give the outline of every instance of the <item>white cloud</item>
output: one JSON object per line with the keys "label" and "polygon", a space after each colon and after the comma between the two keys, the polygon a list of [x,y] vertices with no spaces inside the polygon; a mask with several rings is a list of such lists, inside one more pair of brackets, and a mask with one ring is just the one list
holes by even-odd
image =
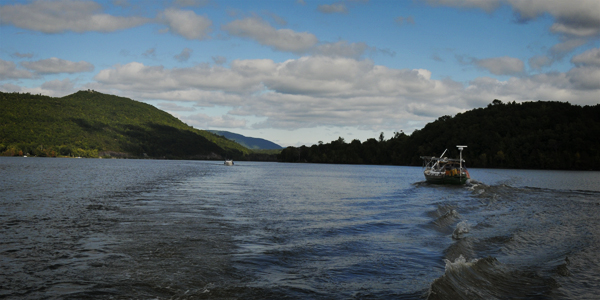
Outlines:
{"label": "white cloud", "polygon": [[585,39],[577,38],[565,38],[563,42],[556,44],[550,48],[549,53],[554,60],[563,58],[567,54],[579,47],[583,45],[587,42]]}
{"label": "white cloud", "polygon": [[196,39],[199,40],[207,39],[212,25],[212,21],[206,17],[196,15],[195,12],[188,10],[182,10],[171,8],[161,13],[159,18],[166,24],[171,32],[182,36],[187,39],[192,40]]}
{"label": "white cloud", "polygon": [[114,16],[101,13],[101,6],[93,1],[63,0],[53,1],[45,1],[39,0],[26,4],[16,4],[0,6],[0,24],[7,25],[12,25],[16,27],[47,33],[59,33],[67,31],[82,32],[92,31],[105,32],[111,32],[134,27],[142,25],[151,21],[150,19],[135,16],[127,17]]}
{"label": "white cloud", "polygon": [[523,61],[519,59],[506,56],[502,57],[489,58],[483,59],[479,59],[471,57],[465,58],[461,56],[457,56],[457,60],[462,64],[470,65],[474,65],[482,69],[484,69],[495,75],[516,75],[524,73],[524,65]]}
{"label": "white cloud", "polygon": [[571,83],[572,83],[574,87],[579,89],[600,90],[600,66],[583,66],[571,69],[567,74]]}
{"label": "white cloud", "polygon": [[[117,94],[139,99],[173,101],[190,101],[199,106],[209,107],[213,106],[230,108],[229,117],[214,117],[200,114],[183,120],[201,128],[217,127],[224,128],[266,128],[273,127],[283,129],[310,128],[322,126],[351,127],[369,130],[397,130],[418,127],[441,115],[452,115],[472,108],[485,106],[495,99],[507,101],[566,101],[582,105],[595,104],[600,97],[600,73],[597,67],[583,66],[564,73],[547,73],[531,76],[520,74],[505,81],[484,77],[474,79],[466,85],[450,80],[434,80],[430,70],[394,69],[375,64],[371,61],[340,57],[315,56],[293,59],[279,63],[269,60],[233,60],[229,67],[202,65],[186,68],[165,68],[161,66],[146,66],[140,63],[132,63],[102,70],[96,75],[97,85],[94,89],[102,91],[113,91]],[[522,69],[522,65],[509,59],[481,60],[492,70],[501,62],[517,65],[501,72],[516,72]],[[244,120],[248,115],[264,120],[259,123],[251,124]],[[582,60],[588,61],[587,56],[582,54]]]}
{"label": "white cloud", "polygon": [[569,53],[590,41],[600,37],[600,1],[596,0],[572,0],[568,1],[560,0],[425,0],[431,5],[438,6],[442,5],[445,6],[469,8],[479,8],[489,13],[495,10],[503,4],[509,5],[512,9],[519,17],[520,21],[527,21],[535,19],[546,14],[548,14],[554,17],[554,22],[549,31],[560,35],[562,41],[555,45],[550,49],[545,57],[541,55],[530,59],[530,66],[535,69],[540,69],[550,65],[556,61],[561,59]]}
{"label": "white cloud", "polygon": [[66,95],[74,92],[75,91],[74,87],[76,83],[67,78],[66,78],[62,80],[58,80],[58,79],[46,82],[40,86],[44,90],[45,90],[53,91],[52,95],[57,93]]}
{"label": "white cloud", "polygon": [[53,57],[51,58],[37,61],[29,62],[21,62],[21,65],[26,68],[34,71],[40,74],[72,73],[89,72],[94,70],[94,66],[90,63],[83,61],[77,62],[73,62]]}
{"label": "white cloud", "polygon": [[600,67],[600,48],[593,48],[581,54],[576,56],[571,59],[571,62],[578,66],[593,66]]}
{"label": "white cloud", "polygon": [[474,61],[476,65],[487,70],[493,74],[498,75],[514,75],[519,74],[524,72],[524,63],[520,59],[505,56],[503,57],[480,59]]}
{"label": "white cloud", "polygon": [[7,61],[0,59],[0,80],[12,79],[29,78],[33,78],[34,74],[26,70],[17,69],[17,67],[15,63],[10,61]]}
{"label": "white cloud", "polygon": [[552,60],[549,56],[545,55],[536,55],[528,60],[529,65],[532,69],[536,70],[540,70],[544,67],[550,66],[552,64]]}
{"label": "white cloud", "polygon": [[563,33],[569,35],[587,37],[600,34],[600,1],[594,0],[573,0],[569,1],[557,0],[506,0],[520,15],[522,19],[533,19],[546,13],[550,13],[556,20],[550,29],[554,32]]}
{"label": "white cloud", "polygon": [[161,109],[167,111],[194,111],[196,110],[192,107],[181,106],[171,102],[162,102],[164,103],[159,103],[158,106]]}
{"label": "white cloud", "polygon": [[184,48],[180,54],[174,56],[175,59],[180,62],[184,62],[188,60],[190,57],[193,50],[188,48]]}
{"label": "white cloud", "polygon": [[189,124],[194,125],[197,127],[206,129],[215,128],[245,128],[247,121],[240,119],[236,119],[228,115],[219,116],[217,117],[209,116],[205,114],[198,114],[194,115],[181,117],[183,121]]}
{"label": "white cloud", "polygon": [[97,82],[110,87],[125,90],[138,90],[142,89],[152,91],[183,89],[192,88],[206,90],[219,90],[236,93],[251,93],[261,88],[260,73],[261,68],[275,67],[271,60],[247,60],[245,61],[235,61],[231,62],[232,69],[227,69],[220,66],[197,65],[189,68],[182,68],[166,69],[161,66],[146,66],[141,63],[135,62],[124,65],[116,65],[112,68],[101,70],[94,78]]}
{"label": "white cloud", "polygon": [[0,85],[0,91],[9,92],[15,92],[36,94],[40,94],[49,96],[54,97],[62,97],[66,95],[71,94],[75,92],[75,82],[74,82],[67,78],[61,80],[54,80],[43,83],[40,87],[29,88],[15,85],[9,84]]}
{"label": "white cloud", "polygon": [[304,53],[315,45],[318,41],[317,37],[311,33],[303,32],[298,32],[288,29],[277,29],[273,27],[268,23],[257,17],[249,17],[247,18],[233,21],[223,26],[222,29],[231,35],[255,40],[263,45],[272,47],[279,51],[285,51],[297,53]]}

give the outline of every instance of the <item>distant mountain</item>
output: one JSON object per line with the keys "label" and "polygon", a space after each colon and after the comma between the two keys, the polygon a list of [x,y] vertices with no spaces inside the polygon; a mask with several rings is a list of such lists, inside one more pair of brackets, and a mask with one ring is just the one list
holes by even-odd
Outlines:
{"label": "distant mountain", "polygon": [[249,149],[255,150],[280,149],[284,149],[281,146],[270,141],[260,138],[247,137],[242,135],[226,131],[207,130],[210,132],[224,137],[230,140],[232,140]]}
{"label": "distant mountain", "polygon": [[169,114],[151,105],[130,99],[88,90],[79,92],[60,98],[24,93],[0,93],[0,155],[8,156],[29,154],[33,156],[134,157],[193,159],[221,159],[226,158],[245,159],[253,152],[235,142],[203,130],[195,129]]}

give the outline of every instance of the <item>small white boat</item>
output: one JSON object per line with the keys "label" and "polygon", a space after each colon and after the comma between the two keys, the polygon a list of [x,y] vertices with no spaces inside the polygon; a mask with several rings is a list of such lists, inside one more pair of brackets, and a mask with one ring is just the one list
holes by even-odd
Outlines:
{"label": "small white boat", "polygon": [[225,160],[224,165],[229,166],[233,166],[234,164],[233,160]]}

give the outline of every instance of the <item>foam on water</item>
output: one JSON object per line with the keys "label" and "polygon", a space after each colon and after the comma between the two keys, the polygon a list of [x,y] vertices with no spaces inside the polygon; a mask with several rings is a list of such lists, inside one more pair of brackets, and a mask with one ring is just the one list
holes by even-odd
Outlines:
{"label": "foam on water", "polygon": [[446,265],[444,274],[433,282],[426,299],[503,299],[526,298],[543,298],[549,296],[558,285],[552,278],[540,276],[536,272],[516,270],[499,262],[496,258],[489,257],[467,261],[464,257],[461,256],[453,262],[445,260]]}
{"label": "foam on water", "polygon": [[467,221],[465,220],[463,221],[462,221],[457,224],[455,229],[452,235],[452,238],[457,240],[462,238],[464,234],[468,233],[469,231],[469,225]]}

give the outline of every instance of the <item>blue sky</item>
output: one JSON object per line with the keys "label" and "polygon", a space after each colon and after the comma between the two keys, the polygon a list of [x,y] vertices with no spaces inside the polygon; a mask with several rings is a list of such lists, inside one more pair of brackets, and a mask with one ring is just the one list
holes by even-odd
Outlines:
{"label": "blue sky", "polygon": [[312,145],[320,141],[329,142],[341,136],[347,140],[377,138],[382,131],[387,139],[400,130],[410,133],[443,115],[452,115],[489,104],[495,99],[506,101],[565,101],[580,105],[600,104],[600,1],[525,0],[303,1],[223,1],[209,0],[141,1],[125,0],[103,1],[58,0],[54,1],[0,1],[0,91],[33,93],[61,97],[85,88],[126,97],[151,104],[174,115],[186,123],[200,129],[225,130],[270,140],[284,146]]}

